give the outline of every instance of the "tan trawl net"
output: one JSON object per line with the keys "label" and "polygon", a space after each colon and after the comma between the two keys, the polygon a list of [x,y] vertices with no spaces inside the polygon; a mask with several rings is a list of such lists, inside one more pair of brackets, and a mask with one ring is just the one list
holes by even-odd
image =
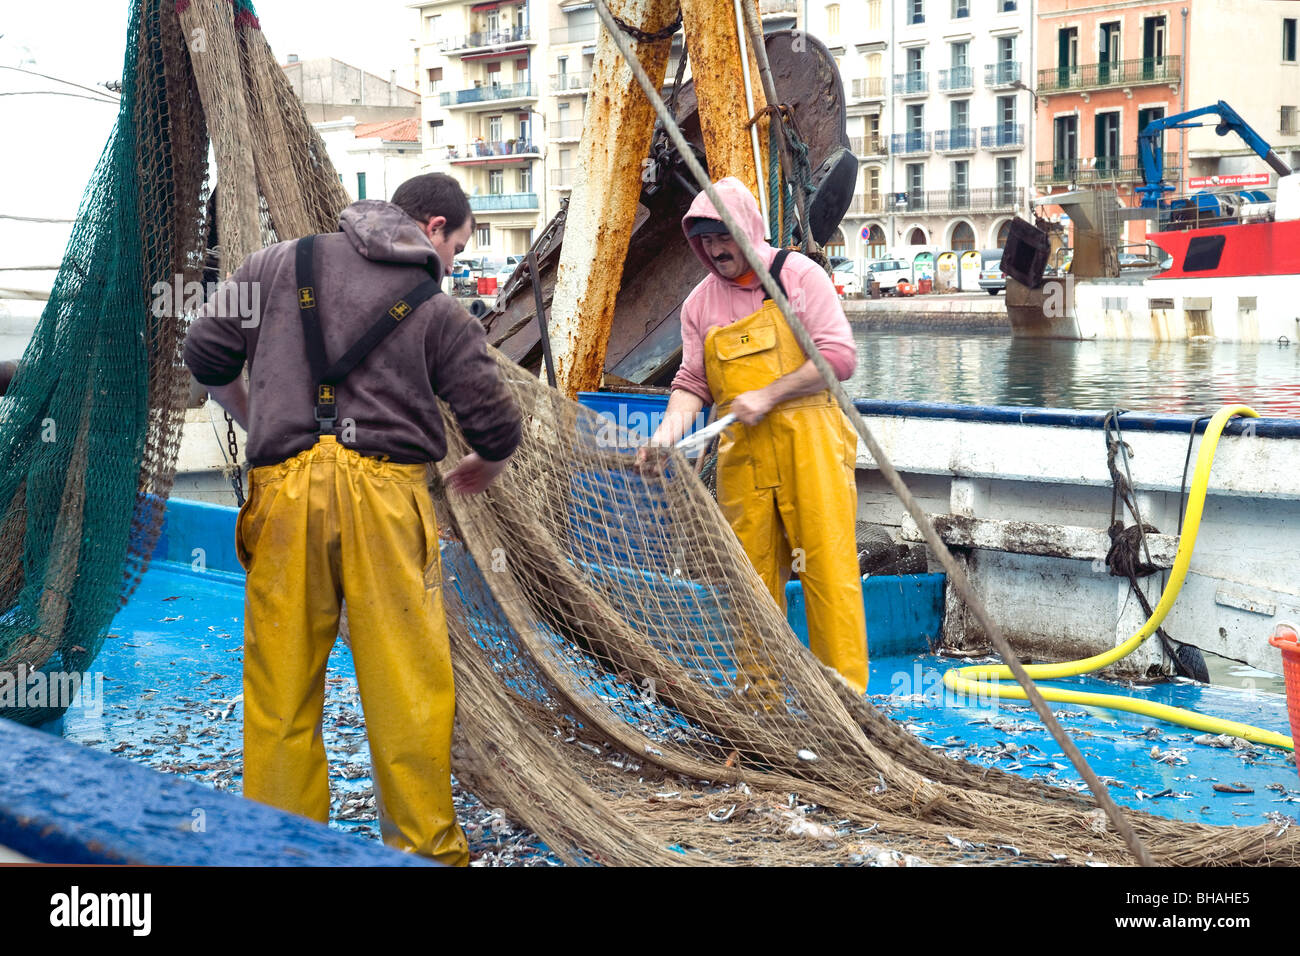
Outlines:
{"label": "tan trawl net", "polygon": [[[689,864],[880,862],[892,863],[1131,862],[1128,849],[1086,798],[946,757],[930,749],[852,693],[798,643],[690,466],[675,452],[660,475],[638,472],[625,433],[500,359],[526,421],[524,442],[508,472],[482,496],[436,494],[445,532],[457,538],[444,551],[444,587],[455,656],[460,734],[455,771],[480,797],[506,808],[569,862]],[[1300,861],[1300,843],[1294,830],[1205,827],[1131,812],[1132,823],[1159,862],[1195,865]],[[453,462],[467,449],[447,415]]]}

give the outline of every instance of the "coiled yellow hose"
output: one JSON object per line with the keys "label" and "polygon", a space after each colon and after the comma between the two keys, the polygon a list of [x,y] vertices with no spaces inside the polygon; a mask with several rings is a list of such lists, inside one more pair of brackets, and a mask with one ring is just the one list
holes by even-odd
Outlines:
{"label": "coiled yellow hose", "polygon": [[[1199,528],[1214,454],[1224,426],[1232,416],[1259,417],[1255,410],[1243,405],[1225,406],[1215,414],[1207,426],[1200,446],[1181,536],[1170,577],[1152,614],[1140,629],[1124,642],[1111,650],[1085,659],[1054,664],[1029,665],[1025,669],[1034,680],[1050,680],[1087,674],[1108,666],[1132,653],[1158,628],[1173,605],[1187,575]],[[1256,743],[1294,750],[1292,737],[1242,723],[1205,716],[1189,710],[1121,696],[1044,687],[1039,689],[1046,700],[1128,711],[1210,733],[1233,735]],[[944,684],[955,692],[990,698],[1028,699],[1019,685],[999,683],[1014,678],[1006,665],[976,665],[951,669],[944,674]]]}

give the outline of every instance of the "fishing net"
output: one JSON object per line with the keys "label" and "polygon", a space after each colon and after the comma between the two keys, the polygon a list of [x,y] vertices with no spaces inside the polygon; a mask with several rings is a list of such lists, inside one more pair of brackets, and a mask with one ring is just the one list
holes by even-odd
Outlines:
{"label": "fishing net", "polygon": [[[859,697],[797,641],[689,463],[675,451],[649,472],[635,466],[632,441],[609,420],[565,398],[503,358],[500,364],[525,418],[524,440],[508,472],[480,496],[436,495],[445,533],[444,584],[456,668],[459,732],[456,773],[484,799],[506,808],[566,861],[604,864],[874,862],[890,863],[1131,863],[1128,847],[1089,800],[1071,792],[953,759],[929,748]],[[1279,827],[1215,828],[1129,812],[1133,825],[1158,862],[1196,865],[1300,861],[1298,833]],[[468,449],[448,414],[452,463]]]}
{"label": "fishing net", "polygon": [[[148,565],[173,475],[189,380],[180,358],[186,321],[202,297],[190,295],[206,264],[209,141],[216,156],[221,269],[228,271],[266,241],[333,229],[347,200],[319,140],[265,42],[250,4],[225,0],[136,0],[130,14],[118,120],[88,185],[51,296],[0,409],[0,700],[7,717],[35,724],[54,718],[69,704],[49,691],[86,670],[100,649],[105,629]],[[33,693],[14,693],[21,683]]]}

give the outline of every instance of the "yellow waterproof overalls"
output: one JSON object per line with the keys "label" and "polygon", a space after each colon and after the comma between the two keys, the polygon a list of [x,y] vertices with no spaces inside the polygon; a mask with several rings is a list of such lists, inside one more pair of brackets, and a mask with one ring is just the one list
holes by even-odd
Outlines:
{"label": "yellow waterproof overalls", "polygon": [[455,817],[450,782],[450,754],[454,715],[453,675],[443,601],[436,521],[428,490],[429,464],[393,464],[341,446],[333,434],[321,434],[315,446],[281,463],[252,469],[250,494],[237,519],[237,551],[247,573],[244,663],[244,795],[325,823],[330,811],[328,768],[322,737],[326,663],[339,631],[340,601],[346,601],[351,644],[373,765],[376,802],[384,843],[455,865],[468,864],[468,845]]}
{"label": "yellow waterproof overalls", "polygon": [[[757,426],[733,425],[720,439],[717,473],[717,502],[753,565],[779,607],[785,612],[784,581],[796,556],[805,597],[811,649],[817,658],[837,671],[861,694],[867,685],[867,651],[865,617],[856,549],[856,433],[828,391],[780,403]],[[704,342],[705,371],[719,417],[739,394],[764,387],[808,361],[774,302],[766,298],[760,310],[730,325],[709,329]],[[765,653],[742,638],[737,647],[740,669],[761,697],[778,682]]]}

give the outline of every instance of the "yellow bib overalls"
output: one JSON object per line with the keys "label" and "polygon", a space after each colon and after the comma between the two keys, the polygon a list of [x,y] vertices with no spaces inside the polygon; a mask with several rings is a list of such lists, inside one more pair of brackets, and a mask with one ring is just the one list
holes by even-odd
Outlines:
{"label": "yellow bib overalls", "polygon": [[[779,607],[785,611],[784,583],[792,564],[799,573],[805,595],[811,648],[817,658],[840,673],[861,694],[867,685],[866,625],[856,548],[856,433],[827,390],[779,404],[757,426],[733,425],[724,432],[718,449],[717,502],[753,565]],[[774,302],[766,300],[758,311],[730,325],[710,329],[704,340],[705,369],[709,386],[720,417],[739,394],[764,387],[808,361]],[[740,667],[755,685],[770,684],[774,679],[757,649],[739,648]]]}

